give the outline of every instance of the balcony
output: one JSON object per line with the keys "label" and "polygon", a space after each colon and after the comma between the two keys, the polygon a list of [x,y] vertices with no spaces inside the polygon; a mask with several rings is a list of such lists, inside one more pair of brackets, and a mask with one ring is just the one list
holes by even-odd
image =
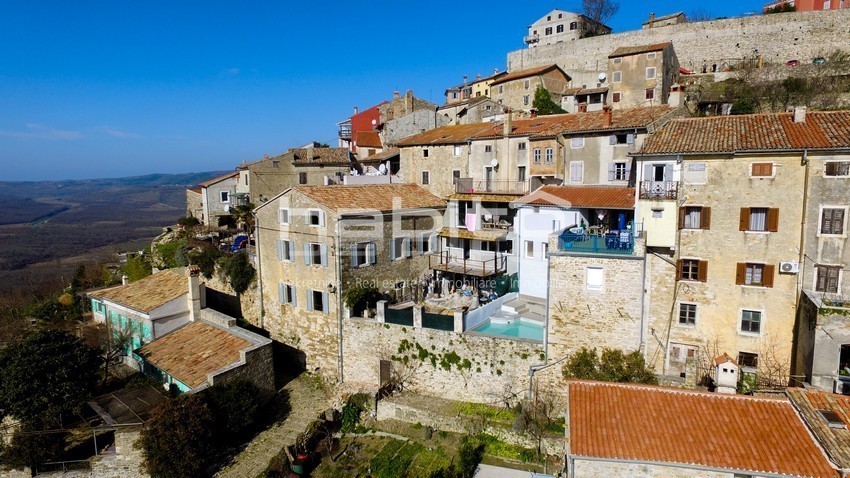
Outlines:
{"label": "balcony", "polygon": [[504,273],[507,269],[507,257],[500,254],[492,259],[484,260],[475,260],[466,258],[461,255],[453,254],[447,251],[442,252],[429,255],[429,269],[479,277],[487,277]]}
{"label": "balcony", "polygon": [[339,128],[339,138],[349,140],[352,136],[352,131],[350,123],[349,125],[341,125]]}
{"label": "balcony", "polygon": [[678,181],[642,181],[640,184],[640,199],[671,200],[677,199]]}
{"label": "balcony", "polygon": [[558,250],[563,252],[597,254],[620,255],[634,255],[634,236],[633,231],[629,230],[599,235],[578,234],[567,232],[562,233],[559,237],[558,246]]}
{"label": "balcony", "polygon": [[537,43],[539,40],[539,35],[535,34],[531,35],[529,35],[524,37],[524,42],[528,44]]}
{"label": "balcony", "polygon": [[528,191],[528,181],[506,180],[478,180],[471,178],[458,178],[455,183],[456,189],[455,193],[464,194],[472,194],[474,193],[483,194],[525,195]]}

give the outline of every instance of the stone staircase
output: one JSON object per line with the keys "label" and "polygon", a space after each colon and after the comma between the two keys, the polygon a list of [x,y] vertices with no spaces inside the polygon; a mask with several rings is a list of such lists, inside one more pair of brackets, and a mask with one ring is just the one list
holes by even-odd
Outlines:
{"label": "stone staircase", "polygon": [[527,296],[519,296],[518,298],[506,303],[502,304],[501,309],[490,317],[490,321],[509,321],[522,318],[543,322],[546,314],[545,303],[540,299]]}

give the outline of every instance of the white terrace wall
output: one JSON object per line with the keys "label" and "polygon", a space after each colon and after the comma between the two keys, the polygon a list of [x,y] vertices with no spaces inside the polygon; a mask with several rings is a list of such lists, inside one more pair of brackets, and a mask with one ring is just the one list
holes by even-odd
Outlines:
{"label": "white terrace wall", "polygon": [[703,64],[720,66],[725,62],[732,64],[743,58],[751,58],[755,49],[769,63],[783,63],[794,58],[803,63],[810,63],[813,58],[828,55],[833,49],[850,49],[850,9],[762,15],[702,22],[687,23],[643,30],[638,30],[513,51],[508,54],[507,62],[509,71],[519,70],[556,63],[568,73],[574,70],[607,71],[608,54],[619,47],[651,44],[672,41],[681,66],[696,71],[701,71]]}

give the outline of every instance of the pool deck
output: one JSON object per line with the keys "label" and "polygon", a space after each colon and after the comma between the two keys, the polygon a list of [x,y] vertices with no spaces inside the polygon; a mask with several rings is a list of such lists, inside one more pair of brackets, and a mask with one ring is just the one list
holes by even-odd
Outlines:
{"label": "pool deck", "polygon": [[546,312],[544,299],[521,295],[516,299],[502,305],[500,310],[497,311],[484,322],[473,329],[465,331],[468,333],[515,340],[525,341],[542,342],[545,331],[541,330],[541,338],[536,338],[524,337],[491,333],[487,332],[482,332],[481,329],[491,325],[511,324],[516,321],[529,324],[529,325],[536,324],[542,327],[545,326],[545,320]]}

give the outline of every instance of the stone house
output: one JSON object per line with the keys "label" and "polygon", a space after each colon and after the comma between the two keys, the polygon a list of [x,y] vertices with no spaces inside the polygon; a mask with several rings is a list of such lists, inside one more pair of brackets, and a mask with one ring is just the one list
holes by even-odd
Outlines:
{"label": "stone house", "polygon": [[429,256],[434,248],[432,234],[441,227],[446,202],[422,188],[412,184],[375,184],[360,186],[296,186],[288,189],[257,208],[259,237],[257,241],[260,264],[261,298],[265,312],[261,326],[270,332],[272,337],[303,352],[306,367],[328,377],[341,379],[343,355],[341,331],[345,313],[343,299],[347,291],[357,286],[372,285],[381,292],[401,298],[410,295],[428,268]]}
{"label": "stone house", "polygon": [[571,86],[571,77],[555,63],[545,66],[509,72],[509,73],[493,81],[490,85],[490,98],[512,111],[531,111],[535,93],[539,86],[545,88],[554,102],[560,104],[563,92]]}
{"label": "stone house", "polygon": [[[847,203],[846,195],[829,193],[832,178],[821,178],[830,186],[814,195],[813,178],[825,171],[825,164],[836,159],[836,152],[848,148],[847,112],[808,112],[673,120],[651,137],[636,155],[637,219],[645,233],[652,284],[648,288],[650,334],[656,339],[647,342],[647,360],[666,376],[684,375],[688,358],[699,362],[705,375],[707,361],[725,352],[737,360],[743,374],[756,373],[763,385],[782,386],[792,379],[797,383],[804,368],[812,369],[812,338],[802,329],[795,334],[795,312],[800,306],[800,287],[814,289],[819,281],[798,275],[798,264],[805,260],[813,264],[809,273],[819,267],[818,254],[806,244],[813,242],[824,250],[821,284],[828,287],[832,262],[845,260],[832,252],[841,246],[831,244],[833,237],[841,244],[841,235],[821,234],[827,216]],[[838,343],[826,354],[831,377],[838,372]],[[815,330],[814,322],[809,322],[808,331]]]}
{"label": "stone house", "polygon": [[446,100],[445,105],[451,105],[461,103],[473,98],[489,97],[490,93],[490,87],[493,81],[508,74],[504,71],[500,71],[496,68],[493,75],[484,78],[479,74],[474,81],[468,83],[466,75],[464,75],[464,83],[453,87],[447,88],[445,92]]}
{"label": "stone house", "polygon": [[438,115],[443,116],[447,121],[444,125],[470,124],[495,121],[503,119],[503,107],[488,97],[482,96],[456,103],[446,105],[439,107],[437,111]]}
{"label": "stone house", "polygon": [[383,150],[383,146],[381,137],[378,131],[358,131],[352,135],[352,151],[355,151],[355,156],[359,158],[365,158],[380,152]]}
{"label": "stone house", "polygon": [[412,135],[417,134],[450,124],[450,118],[434,109],[420,109],[399,117],[387,121],[379,127],[380,133],[380,138],[385,145],[394,145],[404,138]]}
{"label": "stone house", "polygon": [[528,35],[523,39],[530,49],[539,46],[575,41],[584,37],[591,31],[602,35],[611,33],[611,28],[595,21],[584,15],[555,9],[539,19],[528,27]]}
{"label": "stone house", "polygon": [[205,226],[224,226],[229,219],[231,214],[231,208],[240,205],[246,204],[244,197],[237,194],[236,188],[239,177],[239,172],[235,171],[204,182],[200,184],[201,191],[202,211],[201,216],[197,217]]}
{"label": "stone house", "polygon": [[567,476],[578,478],[603,476],[732,478],[765,476],[778,477],[836,477],[835,466],[810,434],[791,402],[784,398],[771,398],[707,393],[643,385],[581,381],[570,381],[567,385],[568,405],[567,418]]}
{"label": "stone house", "polygon": [[688,21],[684,12],[680,11],[674,13],[656,17],[654,13],[650,13],[648,21],[642,23],[642,29],[649,29],[656,28],[683,23],[687,23]]}
{"label": "stone house", "polygon": [[366,109],[361,112],[358,107],[354,107],[352,116],[338,123],[338,147],[348,149],[355,153],[357,151],[353,142],[353,138],[356,133],[363,131],[374,131],[381,120],[380,112],[378,108],[388,102],[385,101]]}
{"label": "stone house", "polygon": [[202,192],[201,188],[188,188],[186,191],[186,215],[197,218],[201,222],[204,211],[203,206]]}
{"label": "stone house", "polygon": [[609,91],[608,95],[609,103],[616,109],[662,105],[667,105],[671,89],[679,74],[679,63],[671,42],[618,48],[609,55],[607,78]]}

